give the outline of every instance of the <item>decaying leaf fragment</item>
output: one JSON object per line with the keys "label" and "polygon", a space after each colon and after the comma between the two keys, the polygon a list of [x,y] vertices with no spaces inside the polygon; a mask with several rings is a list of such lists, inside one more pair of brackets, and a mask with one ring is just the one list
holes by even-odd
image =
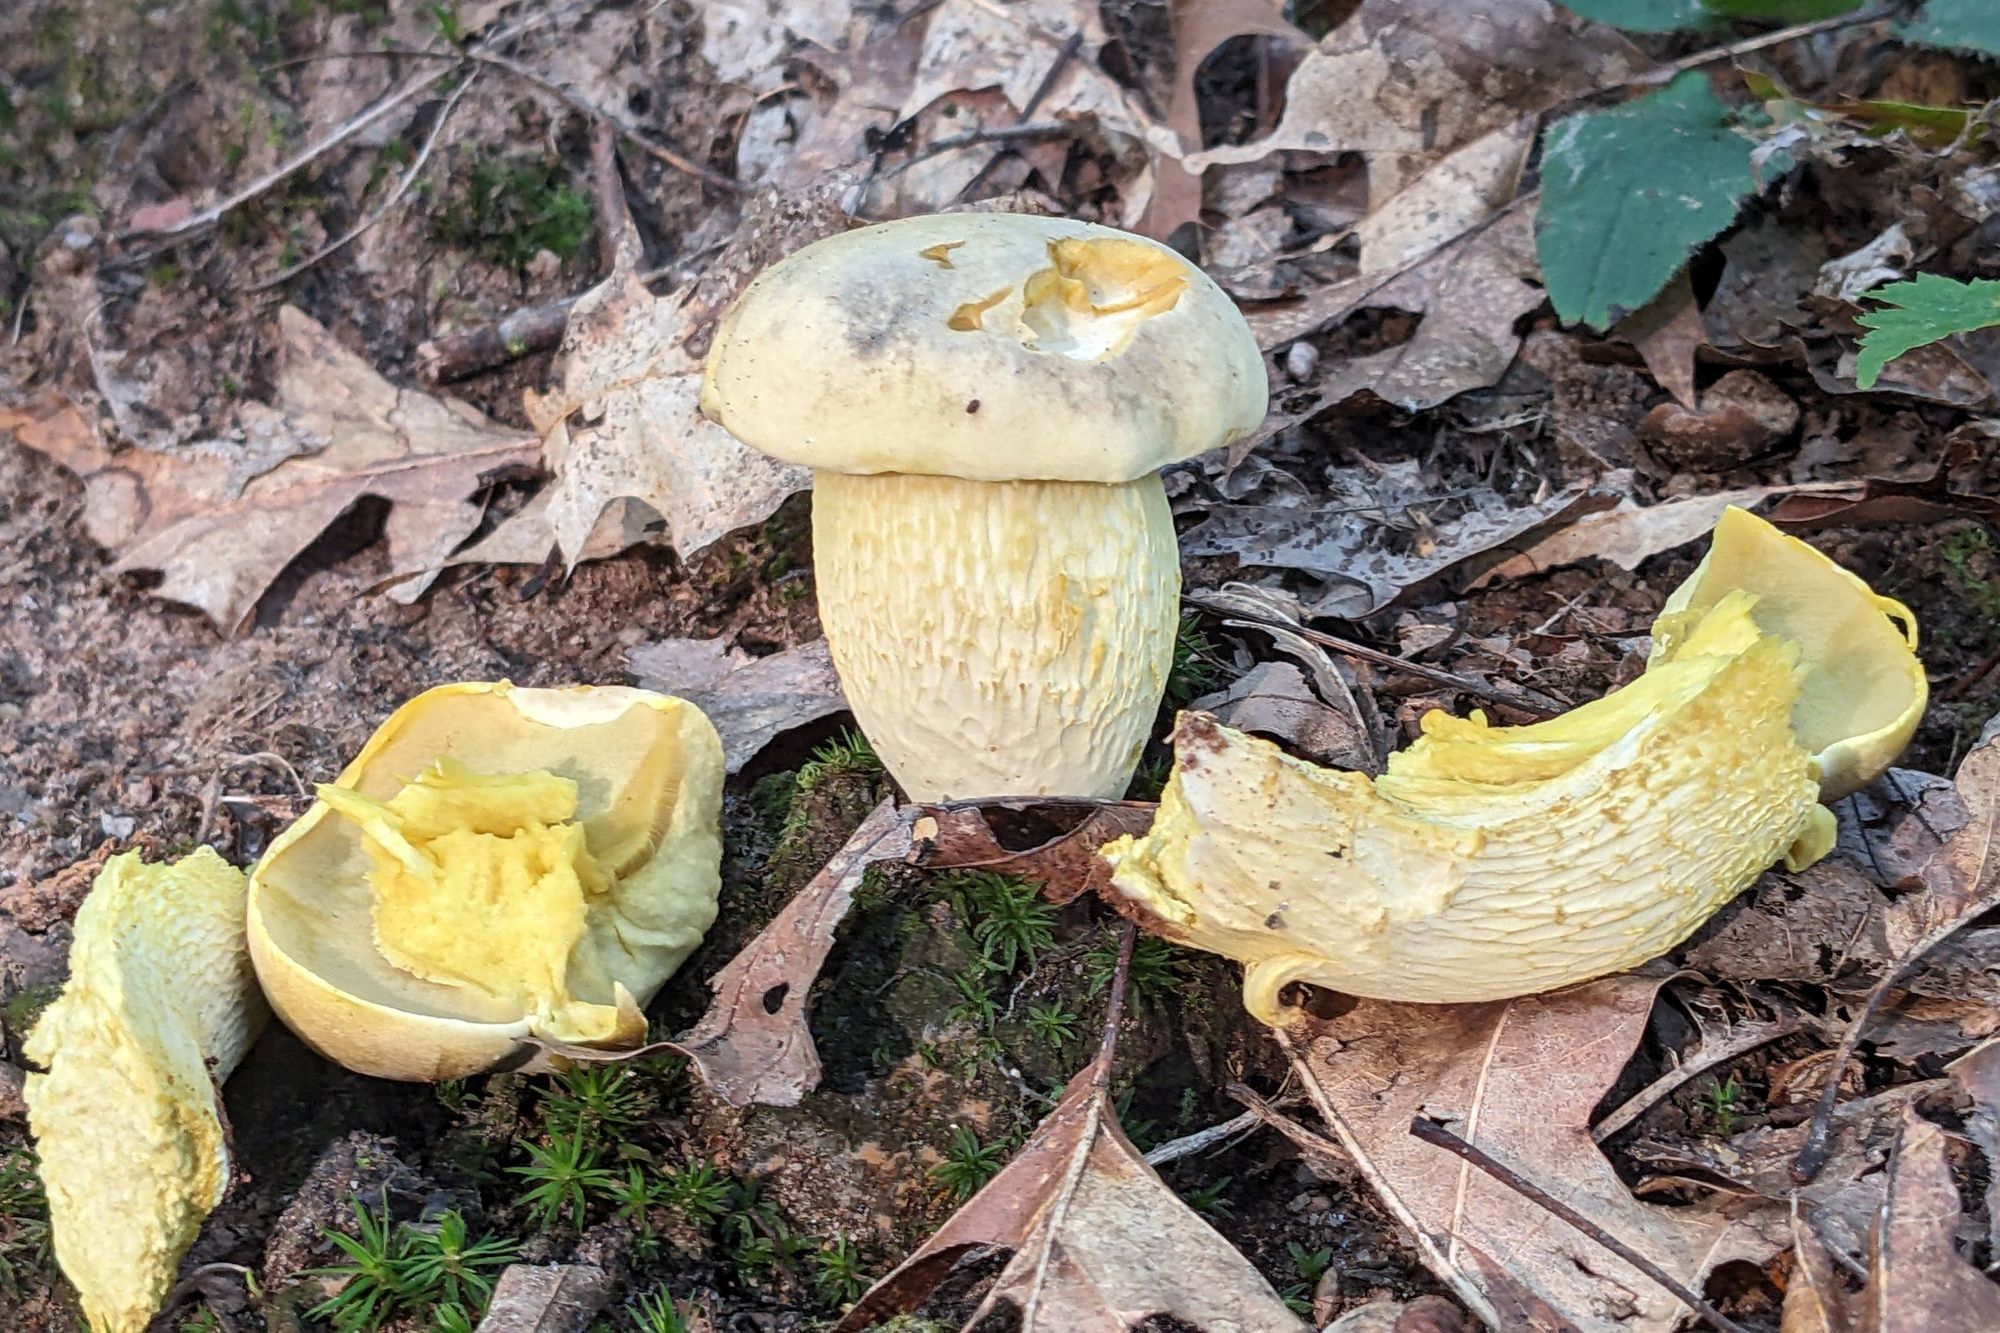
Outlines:
{"label": "decaying leaf fragment", "polygon": [[68,983],[26,1042],[25,1054],[48,1072],[28,1075],[24,1094],[47,1188],[56,1258],[80,1296],[85,1316],[99,1333],[141,1333],[158,1310],[203,1219],[221,1201],[229,1179],[228,1145],[219,1107],[218,1084],[234,1070],[267,1017],[244,944],[245,876],[203,847],[175,863],[148,865],[134,852],[107,861],[77,916]]}
{"label": "decaying leaf fragment", "polygon": [[699,710],[680,699],[629,688],[518,689],[504,682],[448,685],[426,692],[395,712],[300,820],[279,837],[252,874],[248,908],[250,946],[260,979],[280,1015],[310,1046],[351,1069],[382,1077],[433,1081],[487,1070],[521,1052],[529,1036],[596,1046],[635,1046],[646,1031],[640,1008],[695,947],[713,918],[719,884],[722,751],[716,732]]}
{"label": "decaying leaf fragment", "polygon": [[1069,1333],[1151,1326],[1159,1319],[1184,1327],[1252,1333],[1301,1333],[1303,1327],[1258,1271],[1170,1190],[1127,1139],[1111,1104],[1111,1075],[1129,946],[1115,981],[1104,1035],[1095,1058],[1071,1080],[1061,1099],[1015,1158],[918,1250],[870,1289],[835,1327],[835,1333],[853,1333],[920,1305],[961,1259],[998,1247],[1013,1253],[963,1328],[970,1331],[1007,1304],[1017,1308],[1020,1333]]}
{"label": "decaying leaf fragment", "polygon": [[1655,653],[1645,675],[1620,691],[1546,722],[1512,729],[1430,713],[1419,742],[1391,758],[1381,778],[1319,768],[1195,714],[1176,727],[1176,766],[1150,833],[1106,845],[1114,889],[1176,939],[1244,961],[1246,1006],[1264,1022],[1284,1022],[1278,993],[1298,980],[1375,998],[1435,1002],[1494,1000],[1546,990],[1633,967],[1670,949],[1780,857],[1799,870],[1833,847],[1834,818],[1822,804],[1875,777],[1901,748],[1922,712],[1925,686],[1906,612],[1801,543],[1734,509],[1719,524],[1713,551],[1654,624]]}

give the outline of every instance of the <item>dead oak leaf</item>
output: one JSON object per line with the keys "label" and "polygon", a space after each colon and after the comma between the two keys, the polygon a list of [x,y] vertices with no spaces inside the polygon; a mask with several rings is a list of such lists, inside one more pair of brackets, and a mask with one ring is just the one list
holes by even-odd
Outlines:
{"label": "dead oak leaf", "polygon": [[1978,1330],[2000,1328],[2000,1284],[1995,1284],[1960,1255],[1954,1242],[1961,1211],[1959,1194],[1946,1157],[1943,1130],[1906,1109],[1902,1133],[1890,1158],[1887,1189],[1876,1222],[1870,1282],[1862,1297],[1862,1333],[1928,1333],[1948,1329]]}
{"label": "dead oak leaf", "polygon": [[1236,1333],[1301,1333],[1303,1327],[1258,1271],[1170,1189],[1127,1139],[1110,1104],[1111,1049],[1108,1045],[1071,1081],[1057,1105],[1013,1160],[912,1255],[868,1291],[836,1326],[834,1333],[853,1333],[920,1305],[961,1259],[997,1246],[1013,1253],[964,1328],[975,1327],[1004,1304],[1017,1308],[1020,1333],[1108,1333],[1171,1318],[1176,1325]]}
{"label": "dead oak leaf", "polygon": [[584,557],[605,508],[618,499],[637,499],[660,515],[671,544],[686,559],[733,530],[759,522],[811,481],[809,472],[750,449],[698,412],[702,364],[683,344],[692,331],[685,316],[684,296],[654,297],[639,277],[637,238],[627,237],[609,279],[580,297],[572,309],[559,357],[561,383],[549,394],[526,393],[523,406],[542,437],[544,458],[554,478],[543,517],[570,568]]}
{"label": "dead oak leaf", "polygon": [[1499,1158],[1696,1290],[1715,1265],[1737,1257],[1760,1261],[1780,1247],[1756,1225],[1758,1208],[1656,1207],[1636,1200],[1591,1138],[1590,1112],[1622,1071],[1644,1031],[1661,979],[1627,974],[1552,994],[1478,1005],[1428,1006],[1365,1001],[1333,1020],[1304,1019],[1288,1039],[1314,1099],[1385,1204],[1414,1234],[1427,1264],[1491,1322],[1504,1327],[1494,1310],[1515,1297],[1493,1275],[1503,1272],[1583,1333],[1666,1333],[1687,1313],[1675,1297],[1586,1236],[1446,1151],[1412,1137],[1407,1128],[1418,1115],[1452,1122],[1455,1134]]}
{"label": "dead oak leaf", "polygon": [[737,773],[781,733],[845,710],[847,705],[824,638],[755,659],[740,649],[727,647],[722,639],[675,638],[634,647],[627,659],[640,686],[683,697],[710,718],[722,739],[726,773]]}
{"label": "dead oak leaf", "polygon": [[275,394],[270,404],[244,403],[236,415],[245,438],[286,439],[284,461],[246,480],[236,456],[188,448],[165,452],[104,448],[92,423],[69,407],[24,427],[19,414],[0,414],[0,427],[16,426],[23,442],[48,454],[85,477],[86,526],[92,538],[116,551],[115,571],[159,571],[158,596],[200,608],[226,634],[238,630],[276,576],[335,519],[365,496],[392,504],[383,528],[392,569],[420,590],[481,521],[482,508],[472,497],[497,474],[535,466],[536,444],[461,403],[393,385],[304,313],[288,305],[280,311]]}

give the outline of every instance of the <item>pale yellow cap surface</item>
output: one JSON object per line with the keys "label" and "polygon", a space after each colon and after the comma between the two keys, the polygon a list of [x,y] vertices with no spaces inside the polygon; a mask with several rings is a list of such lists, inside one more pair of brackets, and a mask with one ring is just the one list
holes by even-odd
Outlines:
{"label": "pale yellow cap surface", "polygon": [[1260,350],[1235,304],[1198,268],[1157,242],[1094,224],[1026,215],[969,213],[916,217],[851,231],[807,246],[758,276],[724,318],[710,349],[701,410],[744,442],[780,459],[828,472],[937,474],[981,481],[1034,480],[1121,483],[1232,441],[1263,421],[1268,385]]}

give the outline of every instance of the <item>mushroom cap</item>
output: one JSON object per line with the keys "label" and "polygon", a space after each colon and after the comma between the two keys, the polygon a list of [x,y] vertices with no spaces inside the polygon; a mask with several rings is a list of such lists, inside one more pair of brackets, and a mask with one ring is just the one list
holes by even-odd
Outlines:
{"label": "mushroom cap", "polygon": [[1269,385],[1257,343],[1236,306],[1200,269],[1156,241],[1076,220],[1010,214],[964,213],[914,217],[850,231],[801,249],[756,277],[721,321],[709,351],[701,411],[745,443],[779,459],[831,472],[936,474],[980,481],[1035,480],[1119,483],[1219,446],[1252,431],[1263,420]]}
{"label": "mushroom cap", "polygon": [[[1914,615],[1901,603],[1877,592],[1810,544],[1786,534],[1746,510],[1730,506],[1715,527],[1711,548],[1691,576],[1670,595],[1661,615],[1664,627],[1679,613],[1697,617],[1735,589],[1758,595],[1753,614],[1760,628],[1796,642],[1801,652],[1802,688],[1792,716],[1793,731],[1814,759],[1823,801],[1830,803],[1867,785],[1895,761],[1919,725],[1928,700],[1927,678],[1917,653],[1918,631]],[[1656,631],[1652,661],[1671,659],[1678,645],[1675,634]]]}
{"label": "mushroom cap", "polygon": [[[606,1045],[637,1045],[646,1033],[641,1007],[696,946],[715,915],[719,885],[722,760],[719,738],[701,710],[681,699],[627,687],[517,688],[506,682],[441,685],[414,698],[384,722],[334,784],[379,802],[444,757],[488,773],[549,772],[576,782],[575,821],[616,878],[611,890],[589,901],[587,927],[568,957],[567,988],[572,997],[613,1017]],[[377,1077],[429,1081],[468,1076],[523,1057],[523,1041],[540,1033],[533,1014],[475,988],[427,980],[393,965],[378,945],[363,831],[322,798],[274,842],[250,876],[247,934],[258,978],[277,1013],[310,1047],[345,1067]],[[533,930],[536,923],[515,921],[494,928]]]}

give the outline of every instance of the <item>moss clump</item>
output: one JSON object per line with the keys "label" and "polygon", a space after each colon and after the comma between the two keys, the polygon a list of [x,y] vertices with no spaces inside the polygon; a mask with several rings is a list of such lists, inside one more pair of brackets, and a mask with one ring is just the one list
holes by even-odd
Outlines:
{"label": "moss clump", "polygon": [[579,256],[593,231],[593,209],[589,197],[569,184],[565,170],[555,161],[481,154],[465,174],[463,186],[450,197],[433,222],[433,233],[444,243],[516,269],[522,269],[543,249],[566,261]]}

